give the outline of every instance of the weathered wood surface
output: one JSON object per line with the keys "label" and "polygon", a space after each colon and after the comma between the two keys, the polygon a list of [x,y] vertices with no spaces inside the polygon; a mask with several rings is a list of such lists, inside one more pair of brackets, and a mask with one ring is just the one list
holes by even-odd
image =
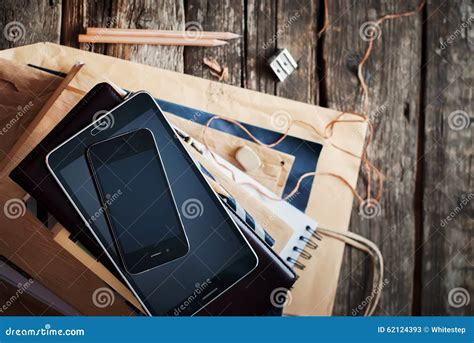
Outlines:
{"label": "weathered wood surface", "polygon": [[[472,293],[474,285],[472,269],[472,202],[468,203],[459,215],[440,231],[441,221],[466,197],[472,194],[472,127],[457,131],[449,128],[447,119],[450,113],[460,109],[472,117],[472,31],[461,27],[459,37],[441,50],[440,38],[451,36],[464,22],[469,22],[472,30],[472,1],[452,1],[430,0],[424,13],[383,23],[380,28],[381,36],[376,40],[374,50],[364,69],[370,93],[370,113],[376,129],[376,137],[368,155],[386,175],[385,191],[379,216],[369,219],[361,217],[355,202],[350,229],[367,237],[380,246],[386,262],[386,280],[378,315],[440,314],[472,314],[472,303],[458,309],[448,303],[448,292],[458,286]],[[131,7],[123,0],[94,1],[63,1],[62,8],[55,1],[22,2],[6,1],[1,5],[0,28],[13,19],[28,24],[29,35],[15,43],[2,41],[1,48],[26,44],[40,40],[58,41],[60,28],[62,44],[78,47],[77,34],[89,26],[181,29],[185,28],[235,32],[242,35],[241,39],[230,41],[230,45],[214,48],[192,48],[109,45],[80,46],[94,51],[212,79],[208,69],[202,65],[203,56],[213,58],[230,69],[228,83],[290,98],[342,110],[361,110],[363,98],[356,75],[358,62],[367,44],[359,35],[360,26],[385,14],[415,9],[416,3],[397,0],[329,1],[329,29],[319,40],[316,32],[322,27],[323,1],[247,0],[214,2],[202,0],[172,1],[138,1]],[[367,257],[347,248],[341,273],[334,314],[349,314],[369,295],[369,267]],[[265,63],[277,48],[288,48],[301,66],[285,83],[277,83]],[[44,25],[27,20],[32,13],[38,12]],[[364,191],[365,183],[360,181],[359,190]]]}
{"label": "weathered wood surface", "polygon": [[[210,0],[188,0],[186,10],[186,27],[190,30],[219,31],[227,31],[243,35],[244,15],[244,0],[227,0],[218,2]],[[185,48],[185,72],[192,75],[203,77],[212,78],[208,68],[202,63],[204,57],[214,59],[224,67],[229,68],[229,78],[226,82],[233,85],[240,86],[243,84],[243,60],[245,55],[244,44],[244,40],[240,39],[230,40],[227,45],[209,49],[190,47]]]}
{"label": "weathered wood surface", "polygon": [[[415,248],[415,178],[417,162],[417,144],[419,116],[420,86],[421,81],[420,70],[422,51],[421,36],[422,26],[421,14],[384,23],[377,28],[380,35],[374,42],[375,48],[364,69],[364,74],[369,87],[370,101],[369,111],[376,131],[374,143],[369,152],[369,157],[376,166],[380,166],[385,176],[385,191],[380,206],[380,214],[370,219],[359,214],[356,202],[351,221],[351,230],[371,239],[379,246],[385,258],[385,277],[386,281],[378,311],[382,315],[408,315],[412,313]],[[327,89],[327,107],[343,110],[363,111],[362,93],[357,78],[357,65],[368,44],[361,36],[360,29],[365,22],[376,19],[385,14],[412,10],[415,6],[404,1],[365,1],[362,7],[358,1],[329,1],[330,26],[326,34],[323,51],[325,63],[324,85]],[[335,313],[342,314],[357,307],[366,295],[370,295],[370,284],[366,282],[369,271],[368,258],[357,251],[346,249],[345,268],[341,271],[339,295]],[[365,193],[365,183],[361,180],[358,190]]]}
{"label": "weathered wood surface", "polygon": [[7,0],[0,1],[0,29],[2,34],[0,41],[0,49],[3,49],[45,41],[59,43],[61,22],[60,21],[62,10],[61,1],[53,0],[49,1]]}
{"label": "weathered wood surface", "polygon": [[473,239],[474,217],[474,200],[473,127],[471,123],[474,110],[473,92],[474,72],[473,55],[474,47],[473,34],[474,9],[472,1],[452,1],[430,0],[427,9],[426,46],[426,81],[424,111],[425,120],[424,131],[425,137],[423,163],[424,176],[423,203],[423,234],[421,280],[421,315],[473,315],[474,266],[473,262],[474,250]]}

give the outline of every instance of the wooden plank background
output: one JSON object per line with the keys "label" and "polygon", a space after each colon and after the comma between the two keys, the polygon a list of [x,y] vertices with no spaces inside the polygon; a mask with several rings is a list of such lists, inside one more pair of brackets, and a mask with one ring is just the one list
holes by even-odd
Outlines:
{"label": "wooden plank background", "polygon": [[[473,226],[473,137],[471,124],[473,113],[472,88],[473,76],[472,53],[474,46],[472,38],[473,0],[429,0],[420,14],[383,23],[372,54],[364,70],[370,93],[370,114],[376,129],[375,141],[368,154],[376,166],[380,166],[386,177],[380,215],[370,220],[359,215],[356,202],[351,220],[351,230],[371,239],[380,246],[386,262],[386,281],[377,315],[454,315],[473,314],[473,301],[458,302],[469,297],[474,289],[472,230]],[[0,30],[14,20],[25,25],[25,35],[15,43],[0,38],[0,49],[44,41],[79,47],[76,36],[88,26],[175,29],[186,28],[235,32],[243,36],[226,46],[211,48],[106,45],[80,46],[85,49],[207,78],[213,78],[202,64],[202,57],[211,57],[230,69],[227,83],[289,98],[342,110],[362,110],[362,95],[357,78],[357,65],[367,45],[358,32],[363,24],[388,13],[409,11],[416,7],[417,1],[387,0],[328,0],[329,28],[320,38],[317,33],[323,25],[324,0],[227,0],[223,1],[187,0],[134,1],[116,0],[93,2],[84,0],[58,1],[24,1],[4,0],[0,5]],[[370,267],[366,256],[346,248],[334,314],[350,316],[369,294]],[[278,83],[269,71],[265,61],[279,48],[287,48],[298,62],[299,68],[285,83]],[[363,191],[366,185],[361,181],[358,189]]]}

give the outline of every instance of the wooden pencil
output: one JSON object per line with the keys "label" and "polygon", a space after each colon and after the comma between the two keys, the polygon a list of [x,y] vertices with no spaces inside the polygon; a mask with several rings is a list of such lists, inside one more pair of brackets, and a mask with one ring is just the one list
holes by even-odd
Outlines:
{"label": "wooden pencil", "polygon": [[211,47],[224,45],[228,43],[225,41],[214,39],[205,39],[183,38],[185,37],[177,38],[155,37],[132,36],[104,35],[86,35],[80,34],[78,40],[81,43],[102,43],[125,44],[144,44],[157,45],[180,46],[192,46]]}
{"label": "wooden pencil", "polygon": [[229,32],[214,32],[194,30],[181,31],[165,30],[134,29],[106,28],[88,27],[86,30],[87,35],[131,36],[156,37],[169,38],[179,38],[204,39],[211,39],[226,40],[240,38],[241,36],[237,34]]}

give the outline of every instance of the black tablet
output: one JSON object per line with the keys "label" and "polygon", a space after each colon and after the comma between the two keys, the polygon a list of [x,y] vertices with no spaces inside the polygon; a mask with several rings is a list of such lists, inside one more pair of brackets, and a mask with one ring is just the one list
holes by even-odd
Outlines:
{"label": "black tablet", "polygon": [[[52,151],[47,157],[46,162],[52,174],[127,283],[150,315],[192,315],[251,272],[258,264],[258,258],[241,232],[190,156],[185,146],[173,129],[152,97],[147,92],[137,92],[112,111],[105,114]],[[142,266],[130,274],[120,256],[120,247],[125,241],[117,241],[105,207],[119,215],[119,201],[129,204],[134,200],[127,197],[119,184],[107,189],[105,194],[100,195],[100,185],[94,181],[93,172],[87,158],[88,149],[97,144],[125,134],[136,132],[141,129],[145,129],[152,133],[158,154],[165,174],[160,174],[159,170],[155,168],[156,179],[166,175],[166,182],[161,185],[163,190],[168,185],[174,202],[169,209],[176,209],[182,224],[183,235],[176,231],[176,237],[186,237],[188,248],[185,254],[166,259],[166,263],[151,264],[151,269]],[[141,245],[156,245],[156,236],[150,234],[150,242],[146,241],[146,236],[139,239]],[[158,228],[161,218],[154,217]],[[110,203],[104,206],[104,199]],[[134,230],[133,225],[126,230]]]}

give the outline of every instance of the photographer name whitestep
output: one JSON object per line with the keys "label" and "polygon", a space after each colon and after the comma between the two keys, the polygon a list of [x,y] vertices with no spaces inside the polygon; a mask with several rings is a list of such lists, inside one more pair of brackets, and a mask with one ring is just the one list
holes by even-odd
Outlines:
{"label": "photographer name whitestep", "polygon": [[466,330],[466,328],[462,327],[454,327],[438,326],[435,326],[431,327],[431,332],[434,333],[447,333],[451,334],[452,333],[456,333],[465,334]]}

